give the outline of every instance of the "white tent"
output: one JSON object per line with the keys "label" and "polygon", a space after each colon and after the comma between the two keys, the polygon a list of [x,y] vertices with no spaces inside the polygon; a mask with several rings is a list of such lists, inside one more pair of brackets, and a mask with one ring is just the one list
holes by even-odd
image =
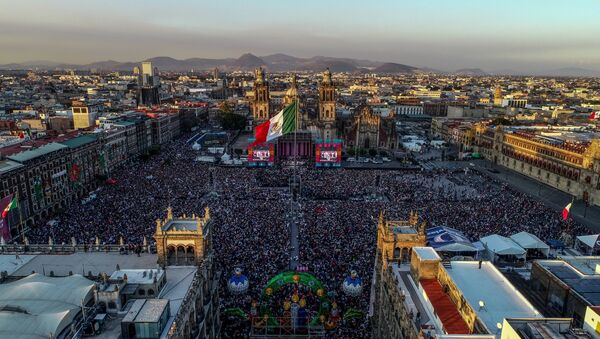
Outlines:
{"label": "white tent", "polygon": [[93,297],[94,283],[80,275],[76,275],[60,278],[51,278],[36,273],[22,279],[9,283],[0,285],[0,338],[13,338],[17,339],[34,338],[46,338],[51,334],[58,337],[65,329],[69,330],[70,325],[81,311],[81,306],[87,304]]}
{"label": "white tent", "polygon": [[525,259],[526,255],[526,250],[509,238],[494,234],[494,235],[487,236],[480,239],[483,244],[488,252],[489,257],[491,261],[496,262],[498,259],[514,257],[518,259]]}
{"label": "white tent", "polygon": [[536,236],[530,233],[524,231],[510,236],[510,240],[511,239],[525,250],[537,250],[544,254],[543,255],[547,257],[549,253],[550,247]]}
{"label": "white tent", "polygon": [[584,254],[588,255],[592,255],[595,244],[600,234],[595,234],[593,235],[586,235],[578,236],[576,237],[576,241],[575,248]]}

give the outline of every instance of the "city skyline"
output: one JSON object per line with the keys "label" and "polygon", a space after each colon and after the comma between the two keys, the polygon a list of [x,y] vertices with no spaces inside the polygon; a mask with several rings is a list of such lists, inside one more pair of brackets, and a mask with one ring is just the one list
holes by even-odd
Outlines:
{"label": "city skyline", "polygon": [[600,4],[583,0],[572,3],[533,1],[522,4],[516,1],[486,3],[474,1],[432,1],[417,3],[382,1],[364,6],[358,1],[345,2],[344,6],[330,2],[305,1],[300,5],[270,1],[251,3],[232,1],[199,4],[185,1],[169,7],[155,1],[118,3],[113,1],[82,4],[69,0],[49,3],[37,2],[35,11],[31,11],[32,2],[4,4],[12,10],[0,12],[0,27],[5,33],[0,38],[3,53],[0,57],[0,64],[46,60],[62,63],[83,64],[105,60],[113,60],[134,62],[157,56],[168,56],[179,59],[198,57],[214,58],[235,57],[248,52],[258,55],[281,53],[302,57],[320,55],[399,63],[448,71],[464,68],[480,68],[490,72],[507,71],[537,73],[564,68],[580,68],[600,72],[600,47],[590,43],[600,30],[600,25],[593,20],[593,14],[600,10]]}

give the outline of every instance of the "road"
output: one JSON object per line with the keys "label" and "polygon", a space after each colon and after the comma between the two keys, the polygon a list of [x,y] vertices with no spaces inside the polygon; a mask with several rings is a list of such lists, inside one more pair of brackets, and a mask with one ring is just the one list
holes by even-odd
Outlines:
{"label": "road", "polygon": [[[474,160],[470,161],[430,162],[424,167],[431,168],[459,169],[470,168],[486,174],[498,180],[506,183],[514,189],[531,196],[541,201],[548,207],[560,214],[564,208],[572,199],[572,195],[566,193],[506,168],[495,164],[487,160]],[[600,206],[590,206],[586,208],[585,203],[581,200],[576,200],[573,204],[569,214],[571,218],[587,227],[593,232],[600,233]]]}

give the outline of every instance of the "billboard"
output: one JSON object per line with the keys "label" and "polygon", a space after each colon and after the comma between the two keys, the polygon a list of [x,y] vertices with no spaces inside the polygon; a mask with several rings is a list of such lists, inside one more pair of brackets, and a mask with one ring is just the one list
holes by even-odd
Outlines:
{"label": "billboard", "polygon": [[342,142],[338,138],[333,140],[317,140],[315,150],[315,165],[318,167],[340,167],[342,158]]}
{"label": "billboard", "polygon": [[274,144],[262,144],[248,147],[248,167],[256,167],[273,166],[274,162],[275,155],[274,148]]}

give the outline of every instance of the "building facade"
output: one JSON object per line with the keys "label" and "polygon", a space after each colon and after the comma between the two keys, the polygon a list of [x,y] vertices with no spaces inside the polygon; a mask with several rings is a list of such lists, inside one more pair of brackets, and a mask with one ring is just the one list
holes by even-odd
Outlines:
{"label": "building facade", "polygon": [[156,219],[156,229],[154,237],[156,244],[159,265],[167,268],[167,275],[169,266],[198,266],[192,285],[188,291],[172,325],[169,330],[169,338],[219,338],[220,334],[219,302],[218,281],[220,274],[215,268],[212,244],[212,222],[209,209],[207,206],[202,217],[194,215],[175,218],[169,206],[165,220]]}
{"label": "building facade", "polygon": [[397,286],[397,278],[392,271],[392,264],[408,263],[413,247],[424,246],[426,241],[424,222],[419,222],[418,214],[411,212],[408,221],[396,221],[386,220],[383,212],[379,213],[377,232],[377,245],[375,265],[375,275],[374,290],[375,294],[374,311],[372,321],[374,338],[401,338],[414,339],[418,338],[419,330],[415,325],[409,309],[404,302],[406,297],[401,294]]}

